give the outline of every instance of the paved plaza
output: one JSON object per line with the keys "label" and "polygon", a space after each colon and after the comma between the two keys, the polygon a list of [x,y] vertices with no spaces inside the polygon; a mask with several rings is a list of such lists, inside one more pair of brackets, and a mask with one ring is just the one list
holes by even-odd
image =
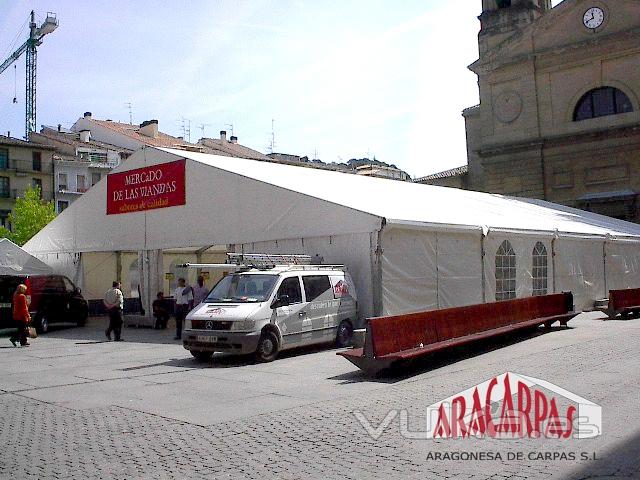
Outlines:
{"label": "paved plaza", "polygon": [[[333,349],[295,350],[268,364],[256,364],[249,358],[216,355],[211,362],[200,364],[174,340],[172,330],[124,329],[123,342],[104,342],[105,318],[92,319],[85,328],[60,327],[34,340],[29,348],[13,348],[6,337],[0,338],[0,444],[0,478],[69,479],[241,479],[343,479],[421,479],[640,478],[640,423],[638,419],[640,372],[640,320],[602,322],[600,313],[584,313],[569,323],[572,328],[490,342],[435,357],[404,374],[367,380]],[[477,439],[439,440],[411,439],[402,434],[397,415],[375,440],[353,415],[358,411],[376,427],[393,410],[404,410],[417,426],[427,406],[508,370],[549,381],[603,406],[603,434],[595,439],[571,440],[525,439],[513,440]],[[486,456],[478,461],[467,458],[470,454]],[[553,460],[553,452],[566,454]]]}

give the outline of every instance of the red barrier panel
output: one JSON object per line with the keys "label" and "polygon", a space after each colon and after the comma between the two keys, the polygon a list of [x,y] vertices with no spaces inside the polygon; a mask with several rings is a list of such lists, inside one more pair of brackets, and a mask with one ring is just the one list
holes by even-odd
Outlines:
{"label": "red barrier panel", "polygon": [[571,292],[541,296],[490,303],[386,317],[376,317],[368,319],[366,339],[364,348],[337,352],[368,373],[374,373],[391,365],[394,361],[412,358],[455,346],[521,329],[532,328],[542,325],[548,326],[557,321],[564,325],[577,314],[573,309],[573,297]]}
{"label": "red barrier panel", "polygon": [[632,313],[640,313],[640,289],[635,288],[633,289],[611,290],[609,292],[609,298],[607,314],[612,318],[619,314],[621,314],[623,318],[627,318],[628,315]]}

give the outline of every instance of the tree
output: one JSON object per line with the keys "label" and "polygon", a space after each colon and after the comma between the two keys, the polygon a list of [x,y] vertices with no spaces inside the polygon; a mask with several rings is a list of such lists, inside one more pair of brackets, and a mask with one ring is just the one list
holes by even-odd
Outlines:
{"label": "tree", "polygon": [[4,227],[0,227],[0,237],[6,237],[18,245],[22,246],[52,220],[56,217],[54,202],[42,202],[40,188],[36,186],[26,188],[23,198],[17,198],[13,211],[8,217],[8,219],[14,229],[10,231]]}

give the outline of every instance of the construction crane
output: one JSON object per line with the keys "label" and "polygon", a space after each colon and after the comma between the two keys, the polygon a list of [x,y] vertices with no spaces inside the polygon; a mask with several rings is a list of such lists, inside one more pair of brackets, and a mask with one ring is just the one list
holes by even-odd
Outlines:
{"label": "construction crane", "polygon": [[58,21],[55,13],[48,12],[45,20],[39,28],[36,24],[34,11],[31,11],[30,18],[30,35],[26,42],[22,45],[5,60],[0,67],[0,75],[26,51],[26,92],[25,139],[29,140],[30,133],[36,131],[36,81],[37,47],[41,44],[44,36],[54,31],[58,26]]}

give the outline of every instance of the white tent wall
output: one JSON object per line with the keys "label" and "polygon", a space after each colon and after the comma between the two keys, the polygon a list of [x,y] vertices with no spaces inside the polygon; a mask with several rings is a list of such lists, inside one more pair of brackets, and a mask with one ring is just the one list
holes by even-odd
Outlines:
{"label": "white tent wall", "polygon": [[354,281],[357,290],[359,311],[358,315],[360,320],[373,315],[373,305],[374,301],[373,294],[371,261],[372,239],[376,234],[360,233],[356,234],[277,240],[273,241],[249,243],[236,246],[236,251],[240,250],[244,253],[300,254],[317,255],[323,256],[323,264],[343,264],[347,266],[348,270]]}
{"label": "white tent wall", "polygon": [[640,287],[640,242],[633,240],[607,240],[605,244],[606,264],[606,287],[608,295],[608,290],[615,289],[636,288]]}
{"label": "white tent wall", "polygon": [[60,253],[34,254],[36,257],[51,267],[54,273],[66,276],[73,281],[74,284],[84,290],[84,285],[83,262],[82,255],[77,253],[68,253],[62,252]]}
{"label": "white tent wall", "polygon": [[422,310],[468,305],[483,302],[481,246],[482,233],[479,229],[453,232],[406,228],[391,228],[385,227],[381,236],[382,290],[382,315],[392,315]]}
{"label": "white tent wall", "polygon": [[516,258],[516,298],[528,297],[533,295],[533,251],[538,241],[543,245],[547,253],[547,293],[553,293],[553,279],[552,234],[528,234],[524,232],[490,231],[485,235],[484,242],[485,297],[487,302],[496,302],[496,254],[504,241],[508,241],[514,251]]}
{"label": "white tent wall", "polygon": [[574,297],[574,305],[577,310],[592,310],[595,300],[604,298],[609,294],[605,290],[604,247],[605,238],[569,237],[561,236],[554,241],[554,248],[556,292],[571,291]]}

